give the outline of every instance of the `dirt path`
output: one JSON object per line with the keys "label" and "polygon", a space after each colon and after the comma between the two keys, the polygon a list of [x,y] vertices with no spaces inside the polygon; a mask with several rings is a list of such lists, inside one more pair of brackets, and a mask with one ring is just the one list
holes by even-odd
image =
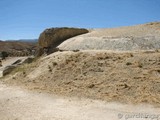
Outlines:
{"label": "dirt path", "polygon": [[[3,84],[0,84],[0,120],[127,120],[128,117],[132,117],[137,120],[136,116],[129,116],[132,115],[142,114],[141,117],[144,117],[142,115],[146,115],[146,114],[153,118],[153,114],[155,119],[153,120],[158,120],[158,113],[160,113],[160,109],[158,108],[153,108],[152,106],[146,105],[133,106],[131,105],[126,105],[115,103],[107,103],[100,101],[86,99],[68,98],[64,98],[51,95],[47,94],[31,92],[32,91],[23,90],[22,88],[14,87],[7,86]],[[130,118],[130,120],[134,120],[132,119]],[[152,119],[147,119],[150,120]]]}

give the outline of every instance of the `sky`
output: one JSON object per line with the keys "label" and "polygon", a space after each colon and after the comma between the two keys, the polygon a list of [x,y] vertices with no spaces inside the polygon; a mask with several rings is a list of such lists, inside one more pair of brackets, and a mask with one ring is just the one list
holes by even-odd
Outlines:
{"label": "sky", "polygon": [[0,40],[26,39],[31,39],[38,38],[40,33],[45,29],[52,27],[69,27],[90,28],[110,28],[122,26],[129,26],[139,24],[147,23],[149,22],[160,21],[160,0],[0,0]]}

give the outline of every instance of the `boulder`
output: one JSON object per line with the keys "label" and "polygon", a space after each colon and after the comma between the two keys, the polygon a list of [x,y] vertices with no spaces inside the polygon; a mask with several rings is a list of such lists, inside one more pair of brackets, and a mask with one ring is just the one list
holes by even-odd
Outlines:
{"label": "boulder", "polygon": [[16,67],[15,65],[8,65],[10,66],[6,66],[3,71],[3,76],[8,74],[12,72]]}
{"label": "boulder", "polygon": [[23,63],[27,63],[28,64],[33,62],[34,58],[35,57],[30,57],[26,58],[23,62]]}
{"label": "boulder", "polygon": [[13,63],[12,64],[12,65],[16,65],[21,63],[22,60],[19,59]]}
{"label": "boulder", "polygon": [[83,34],[90,32],[86,29],[74,28],[70,28],[64,27],[62,28],[50,28],[43,31],[40,35],[38,43],[39,43],[39,47],[40,51],[42,49],[44,50],[43,53],[52,53],[56,47],[66,40],[72,37]]}

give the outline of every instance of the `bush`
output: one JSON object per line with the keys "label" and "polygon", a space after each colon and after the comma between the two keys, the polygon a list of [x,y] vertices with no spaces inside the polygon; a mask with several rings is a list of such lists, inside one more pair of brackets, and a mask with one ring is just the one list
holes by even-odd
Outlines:
{"label": "bush", "polygon": [[8,53],[4,51],[3,51],[1,53],[0,51],[0,56],[2,59],[6,59],[4,58],[8,57]]}
{"label": "bush", "polygon": [[128,65],[132,65],[132,63],[128,62],[126,63],[127,67]]}

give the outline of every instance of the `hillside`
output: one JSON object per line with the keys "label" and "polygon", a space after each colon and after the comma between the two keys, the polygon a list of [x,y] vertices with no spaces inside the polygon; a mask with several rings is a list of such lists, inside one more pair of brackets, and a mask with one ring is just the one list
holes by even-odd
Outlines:
{"label": "hillside", "polygon": [[160,88],[160,51],[136,52],[124,52],[102,51],[83,51],[79,52],[57,52],[43,58],[42,58],[34,63],[20,67],[15,71],[20,71],[14,75],[12,75],[6,79],[4,79],[5,82],[11,84],[16,84],[32,90],[44,91],[60,95],[69,96],[74,96],[90,98],[95,99],[99,99],[109,101],[116,101],[126,103],[149,103],[156,104],[160,105],[160,94],[159,96]]}
{"label": "hillside", "polygon": [[7,52],[12,56],[22,55],[22,56],[26,54],[30,54],[31,50],[33,50],[37,49],[37,43],[33,42],[29,42],[17,41],[0,41],[0,53],[2,51],[6,51]]}
{"label": "hillside", "polygon": [[[71,38],[66,40],[61,44],[59,46],[60,49],[67,50],[63,51],[55,52],[47,56],[42,56],[30,64],[25,64],[21,66],[16,69],[9,75],[1,79],[4,83],[8,84],[21,86],[26,88],[32,90],[65,96],[72,96],[80,98],[85,98],[98,99],[106,101],[114,101],[118,102],[135,104],[144,103],[160,106],[160,36],[160,23],[148,23],[148,24],[126,27],[106,29],[92,29],[89,33]],[[131,40],[135,44],[129,44]]]}

